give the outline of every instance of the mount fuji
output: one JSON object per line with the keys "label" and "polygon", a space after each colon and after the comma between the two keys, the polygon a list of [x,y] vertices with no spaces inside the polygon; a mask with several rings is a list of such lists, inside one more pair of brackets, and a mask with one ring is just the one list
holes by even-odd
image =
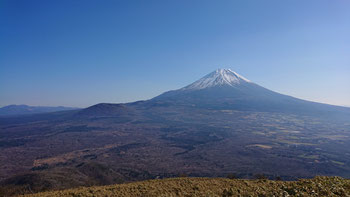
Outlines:
{"label": "mount fuji", "polygon": [[284,112],[302,114],[322,114],[326,115],[330,112],[349,112],[349,108],[318,103],[304,100],[275,92],[258,85],[235,72],[229,69],[218,69],[191,84],[180,89],[166,92],[150,100],[156,102],[179,105],[185,105],[196,107],[212,109],[246,110],[251,111]]}

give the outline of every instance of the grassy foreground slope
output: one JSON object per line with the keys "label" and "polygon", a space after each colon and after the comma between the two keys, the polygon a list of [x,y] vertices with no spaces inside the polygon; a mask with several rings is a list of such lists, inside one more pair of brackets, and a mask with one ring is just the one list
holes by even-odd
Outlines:
{"label": "grassy foreground slope", "polygon": [[43,197],[48,196],[52,197],[59,196],[119,196],[127,197],[132,196],[274,196],[350,196],[350,180],[337,177],[316,177],[312,179],[302,179],[298,181],[292,181],[288,182],[284,181],[258,180],[245,180],[237,179],[215,178],[175,178],[159,180],[152,180],[107,186],[85,187],[80,188],[49,192],[27,195],[33,197]]}

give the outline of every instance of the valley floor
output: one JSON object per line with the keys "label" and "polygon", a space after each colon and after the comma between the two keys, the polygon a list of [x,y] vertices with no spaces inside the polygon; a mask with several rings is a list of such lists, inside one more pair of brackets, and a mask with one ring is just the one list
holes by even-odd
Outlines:
{"label": "valley floor", "polygon": [[302,179],[298,181],[284,181],[258,180],[229,179],[225,178],[174,178],[158,180],[153,180],[105,186],[83,187],[72,189],[27,195],[31,197],[40,197],[71,196],[121,196],[125,197],[134,196],[350,196],[350,180],[337,177],[316,177],[312,179]]}

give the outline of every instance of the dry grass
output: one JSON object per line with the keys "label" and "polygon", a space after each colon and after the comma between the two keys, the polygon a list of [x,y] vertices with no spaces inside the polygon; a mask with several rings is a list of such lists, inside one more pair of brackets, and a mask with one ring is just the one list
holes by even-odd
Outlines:
{"label": "dry grass", "polygon": [[317,177],[313,179],[304,179],[297,181],[286,182],[282,181],[258,180],[234,180],[222,178],[177,178],[158,180],[151,180],[131,183],[106,186],[90,187],[84,187],[59,191],[47,192],[29,195],[26,196],[37,197],[43,197],[48,196],[52,197],[59,196],[93,196],[97,197],[101,196],[105,197],[114,196],[120,196],[124,197],[135,196],[162,196],[166,197],[177,196],[350,196],[350,180],[337,177]]}

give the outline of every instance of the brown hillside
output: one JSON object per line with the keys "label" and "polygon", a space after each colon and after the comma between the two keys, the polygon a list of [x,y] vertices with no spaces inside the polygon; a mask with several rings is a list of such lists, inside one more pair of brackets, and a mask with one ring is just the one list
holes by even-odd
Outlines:
{"label": "brown hillside", "polygon": [[216,178],[177,178],[158,180],[151,180],[131,183],[106,186],[88,187],[84,187],[59,191],[39,193],[26,196],[30,197],[81,196],[121,196],[125,197],[134,196],[350,196],[350,180],[337,177],[317,177],[313,179],[302,179],[298,181],[292,181],[288,182],[284,181],[258,180],[251,180]]}

